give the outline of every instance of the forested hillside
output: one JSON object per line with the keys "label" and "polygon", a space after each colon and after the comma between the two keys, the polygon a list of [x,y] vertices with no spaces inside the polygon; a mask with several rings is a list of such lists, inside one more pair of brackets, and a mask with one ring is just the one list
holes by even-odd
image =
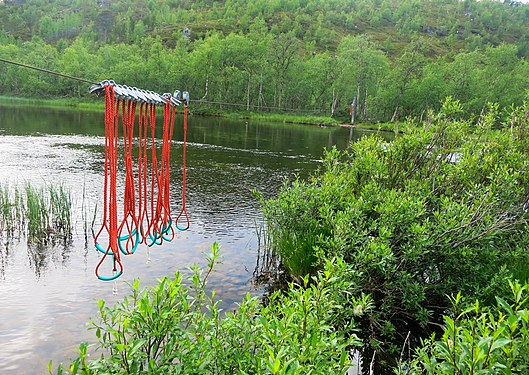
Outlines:
{"label": "forested hillside", "polygon": [[[430,109],[437,110],[446,95],[460,100],[467,114],[478,115],[488,101],[503,107],[521,103],[525,98],[529,80],[529,6],[514,1],[436,0],[228,0],[224,1],[88,0],[6,0],[0,3],[0,58],[26,63],[95,81],[105,79],[162,92],[183,89],[190,90],[193,99],[222,103],[215,106],[227,109],[309,112],[346,117],[351,102],[356,98],[356,119],[363,121],[384,121],[424,115]],[[77,82],[0,63],[0,96],[57,97],[86,95],[86,87]]]}

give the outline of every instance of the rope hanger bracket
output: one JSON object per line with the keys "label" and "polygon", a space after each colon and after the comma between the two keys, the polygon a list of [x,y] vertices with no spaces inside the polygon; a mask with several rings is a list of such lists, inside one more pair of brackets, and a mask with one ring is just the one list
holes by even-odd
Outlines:
{"label": "rope hanger bracket", "polygon": [[91,85],[88,90],[90,93],[100,97],[105,95],[105,86],[113,86],[116,99],[121,100],[128,100],[140,103],[154,104],[163,106],[169,102],[173,106],[179,106],[183,101],[185,105],[189,105],[190,99],[189,92],[185,91],[182,94],[178,89],[172,94],[169,93],[159,94],[153,91],[141,89],[134,87],[130,87],[126,85],[117,84],[112,80],[104,80],[102,81]]}

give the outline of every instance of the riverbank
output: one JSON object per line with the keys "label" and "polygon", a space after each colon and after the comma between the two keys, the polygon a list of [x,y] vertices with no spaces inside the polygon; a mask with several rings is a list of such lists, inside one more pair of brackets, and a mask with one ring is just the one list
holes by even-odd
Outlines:
{"label": "riverbank", "polygon": [[295,124],[299,124],[323,126],[338,126],[342,123],[338,120],[327,116],[321,116],[306,114],[295,114],[273,113],[263,112],[241,111],[231,111],[217,110],[200,106],[197,108],[192,108],[193,113],[202,116],[210,116],[227,118],[238,119],[256,120],[268,122],[273,122]]}
{"label": "riverbank", "polygon": [[70,109],[90,111],[104,111],[104,102],[97,100],[90,100],[86,98],[81,99],[69,98],[45,99],[10,97],[0,97],[0,105],[19,106],[28,107],[26,106],[36,107],[51,108]]}
{"label": "riverbank", "polygon": [[404,129],[404,124],[401,122],[393,123],[389,123],[358,123],[353,125],[349,124],[340,124],[341,126],[346,127],[353,127],[357,129],[363,130],[378,131],[398,133],[402,133]]}
{"label": "riverbank", "polygon": [[[253,120],[283,123],[312,125],[325,126],[340,126],[340,121],[331,117],[302,114],[295,114],[273,113],[245,111],[232,111],[216,109],[199,103],[194,104],[192,100],[189,112],[193,115]],[[0,104],[7,104],[11,106],[36,106],[50,108],[56,108],[95,111],[104,111],[104,102],[96,98],[84,98],[80,99],[72,98],[45,99],[31,98],[5,97],[0,97]]]}

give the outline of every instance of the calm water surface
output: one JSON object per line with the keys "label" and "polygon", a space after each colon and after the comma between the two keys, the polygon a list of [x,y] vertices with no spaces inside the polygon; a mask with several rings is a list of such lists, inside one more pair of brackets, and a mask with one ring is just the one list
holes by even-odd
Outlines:
{"label": "calm water surface", "polygon": [[[66,362],[75,355],[79,341],[96,341],[93,332],[87,331],[86,322],[97,313],[97,300],[104,299],[110,304],[123,297],[129,289],[126,283],[140,277],[143,285],[153,285],[158,278],[186,270],[191,264],[205,265],[205,256],[214,241],[220,242],[223,259],[210,279],[210,287],[217,291],[225,309],[229,309],[247,293],[260,294],[260,290],[252,284],[252,273],[256,265],[258,242],[256,231],[262,221],[260,208],[252,193],[253,188],[268,196],[274,196],[285,177],[305,176],[317,167],[324,148],[334,145],[341,148],[361,135],[349,129],[255,123],[190,116],[188,133],[188,187],[187,204],[191,222],[190,230],[178,233],[174,241],[147,250],[140,247],[134,255],[123,259],[125,273],[117,282],[118,296],[112,294],[113,283],[99,281],[94,274],[94,269],[101,256],[92,246],[91,238],[86,242],[83,228],[86,221],[91,222],[96,207],[102,205],[104,149],[103,113],[0,106],[0,184],[14,187],[29,182],[34,186],[63,185],[71,190],[75,209],[73,242],[67,246],[29,247],[24,238],[9,241],[0,234],[0,373],[43,374],[50,359],[55,363]],[[182,119],[178,117],[172,163],[173,212],[179,212],[181,191]],[[96,228],[101,222],[101,215],[96,212]]]}

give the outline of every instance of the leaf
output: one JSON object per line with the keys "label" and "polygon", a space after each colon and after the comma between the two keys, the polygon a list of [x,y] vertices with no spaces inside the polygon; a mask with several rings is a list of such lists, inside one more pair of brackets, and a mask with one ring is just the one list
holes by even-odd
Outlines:
{"label": "leaf", "polygon": [[139,349],[142,346],[146,343],[146,340],[144,339],[140,339],[136,341],[133,346],[129,351],[130,355],[135,354]]}
{"label": "leaf", "polygon": [[279,370],[281,365],[281,361],[280,357],[279,357],[275,359],[273,366],[272,372],[273,374],[277,374]]}
{"label": "leaf", "polygon": [[515,314],[514,313],[512,308],[505,300],[500,297],[496,297],[496,300],[499,306],[502,307],[505,311],[511,315]]}
{"label": "leaf", "polygon": [[491,347],[491,352],[508,344],[512,342],[512,340],[510,339],[505,338],[501,338],[495,341],[494,342]]}

